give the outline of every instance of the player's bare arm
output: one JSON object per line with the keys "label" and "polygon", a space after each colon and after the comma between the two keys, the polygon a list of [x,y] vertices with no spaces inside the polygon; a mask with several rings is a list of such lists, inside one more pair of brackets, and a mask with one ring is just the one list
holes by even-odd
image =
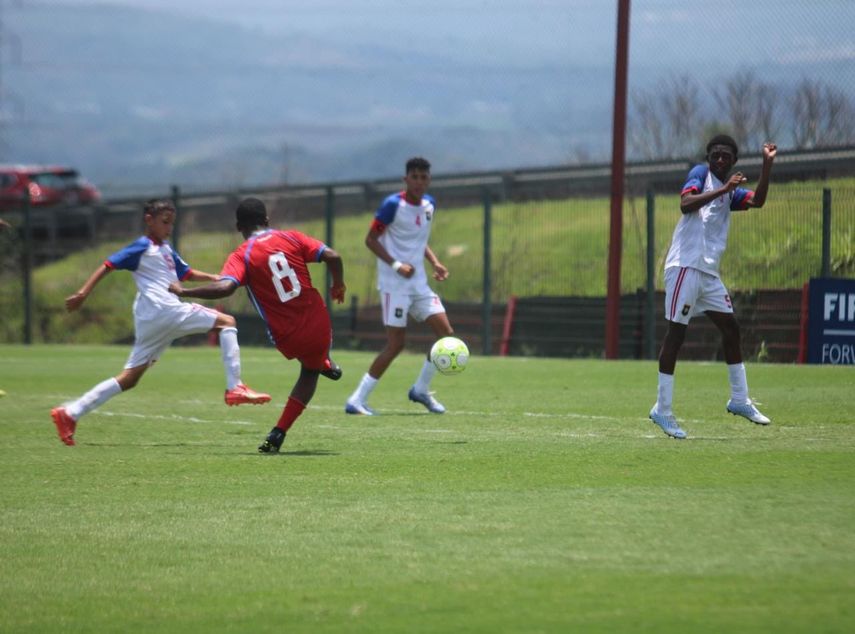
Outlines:
{"label": "player's bare arm", "polygon": [[449,275],[448,269],[441,263],[429,246],[426,246],[425,251],[425,257],[434,269],[433,278],[439,281],[443,281],[447,279]]}
{"label": "player's bare arm", "polygon": [[345,298],[346,288],[343,277],[343,262],[339,254],[328,246],[323,252],[320,259],[327,265],[332,281],[330,288],[330,295],[332,299],[338,303],[343,303]]}
{"label": "player's bare arm", "polygon": [[748,206],[754,208],[759,208],[763,206],[766,200],[770,179],[772,165],[777,154],[777,145],[774,143],[765,143],[763,147],[763,162],[761,170],[761,174],[754,192],[753,198],[748,202]]}
{"label": "player's bare arm", "polygon": [[379,258],[384,262],[395,269],[398,274],[406,278],[411,278],[415,272],[415,268],[412,264],[408,263],[397,262],[388,252],[379,240],[380,233],[376,229],[371,228],[366,236],[365,241],[366,246]]}
{"label": "player's bare arm", "polygon": [[169,287],[169,291],[179,297],[188,297],[204,299],[218,299],[232,295],[238,286],[232,279],[221,279],[212,283],[203,286],[192,288],[184,288],[180,282],[172,282]]}
{"label": "player's bare arm", "polygon": [[111,269],[105,265],[102,265],[92,273],[90,277],[79,290],[65,299],[65,305],[68,312],[72,312],[80,308],[93,289],[105,276],[111,272]]}
{"label": "player's bare arm", "polygon": [[220,275],[216,274],[213,274],[193,269],[191,269],[190,273],[185,279],[189,281],[203,281],[214,282],[220,280]]}

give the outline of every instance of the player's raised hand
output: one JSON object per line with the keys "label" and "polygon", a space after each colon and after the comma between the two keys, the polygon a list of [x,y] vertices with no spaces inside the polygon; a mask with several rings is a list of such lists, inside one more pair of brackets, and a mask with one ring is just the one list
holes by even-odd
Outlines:
{"label": "player's raised hand", "polygon": [[342,283],[343,284],[338,285],[334,284],[330,287],[330,293],[331,297],[335,302],[340,304],[344,302],[346,291],[346,285]]}
{"label": "player's raised hand", "polygon": [[764,160],[771,161],[776,157],[777,151],[777,145],[774,143],[764,143],[763,148],[763,154]]}

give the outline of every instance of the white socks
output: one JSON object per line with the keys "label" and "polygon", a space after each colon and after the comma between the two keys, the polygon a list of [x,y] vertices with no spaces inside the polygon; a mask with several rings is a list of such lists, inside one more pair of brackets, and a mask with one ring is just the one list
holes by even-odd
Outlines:
{"label": "white socks", "polygon": [[231,390],[240,384],[241,369],[240,356],[240,351],[237,336],[237,329],[233,327],[227,327],[220,330],[219,340],[223,365],[225,370],[227,390]]}
{"label": "white socks", "polygon": [[[746,404],[749,400],[746,373],[744,363],[727,365],[729,379],[731,391],[731,401],[735,404],[741,405]],[[674,376],[660,373],[658,383],[658,395],[656,408],[659,413],[665,415],[672,415],[673,388],[674,384]]]}
{"label": "white socks", "polygon": [[65,407],[68,414],[76,421],[81,417],[98,407],[122,391],[116,379],[112,377],[101,382],[75,401]]}
{"label": "white socks", "polygon": [[656,408],[659,413],[663,415],[672,415],[672,411],[674,376],[660,372],[658,376],[658,392]]}
{"label": "white socks", "polygon": [[[366,372],[363,376],[358,386],[348,399],[348,402],[356,404],[365,404],[370,394],[380,381]],[[417,392],[426,393],[429,391],[430,383],[437,371],[435,366],[429,360],[425,360],[414,387]]]}
{"label": "white socks", "polygon": [[735,404],[745,404],[749,401],[748,394],[748,390],[746,374],[744,363],[727,365],[731,392],[731,401]]}
{"label": "white socks", "polygon": [[367,372],[362,378],[357,388],[348,400],[350,402],[364,404],[371,392],[376,386],[379,381],[379,379],[372,378]]}
{"label": "white socks", "polygon": [[423,393],[428,393],[431,381],[436,373],[437,369],[431,361],[426,359],[424,362],[417,380],[414,386],[416,392]]}

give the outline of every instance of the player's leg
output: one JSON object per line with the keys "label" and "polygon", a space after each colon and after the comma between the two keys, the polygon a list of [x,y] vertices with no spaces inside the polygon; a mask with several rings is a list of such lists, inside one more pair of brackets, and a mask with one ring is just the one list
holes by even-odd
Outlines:
{"label": "player's leg", "polygon": [[105,380],[97,384],[77,399],[71,402],[51,410],[51,414],[61,440],[68,445],[75,445],[73,435],[76,431],[77,422],[85,415],[103,404],[113,397],[124,391],[131,389],[135,386],[150,364],[147,363],[133,368],[126,368],[118,375]]}
{"label": "player's leg", "polygon": [[301,366],[301,372],[276,425],[268,434],[262,444],[257,448],[260,453],[275,453],[279,451],[288,431],[293,425],[296,420],[302,413],[312,398],[316,389],[320,371],[311,369]]}
{"label": "player's leg", "polygon": [[61,439],[67,445],[74,445],[73,435],[79,419],[121,392],[131,389],[136,385],[149,366],[157,360],[172,340],[168,329],[150,320],[137,318],[135,322],[135,342],[122,372],[116,376],[105,380],[96,385],[77,399],[53,409],[51,414]]}
{"label": "player's leg", "polygon": [[760,412],[750,398],[747,382],[747,375],[741,352],[741,338],[739,324],[732,312],[722,312],[710,310],[705,312],[721,333],[723,351],[727,367],[730,386],[730,398],[727,403],[726,410],[732,414],[742,416],[757,424],[765,425],[771,423],[770,419]]}
{"label": "player's leg", "polygon": [[[437,371],[430,359],[428,350],[416,381],[407,394],[411,401],[419,403],[426,407],[430,413],[443,414],[446,410],[445,406],[436,399],[430,391],[431,382]],[[453,329],[444,310],[438,297],[434,296],[424,303],[414,302],[413,310],[415,319],[423,318],[433,332],[436,339],[453,334]]]}
{"label": "player's leg", "polygon": [[696,270],[683,267],[672,267],[665,271],[665,314],[668,324],[659,355],[659,368],[657,386],[657,401],[650,410],[649,417],[655,423],[668,435],[677,438],[685,438],[687,434],[678,426],[673,410],[674,373],[679,352],[685,339],[686,330],[693,313],[698,282]]}
{"label": "player's leg", "polygon": [[669,321],[659,358],[659,369],[657,391],[657,400],[649,413],[649,418],[661,428],[669,436],[680,439],[686,438],[686,433],[680,427],[673,412],[673,406],[674,374],[677,357],[685,337],[687,325]]}
{"label": "player's leg", "polygon": [[[262,404],[270,401],[269,394],[254,391],[243,383],[241,379],[241,360],[236,325],[236,321],[233,316],[212,310],[214,321],[203,331],[210,330],[218,332],[221,356],[226,378],[226,388],[224,396],[225,403],[230,406],[245,404]],[[208,316],[197,311],[186,319],[187,335],[194,326],[193,322],[197,321],[201,322],[206,321]]]}
{"label": "player's leg", "polygon": [[279,451],[288,431],[308,405],[315,393],[321,369],[325,367],[328,358],[327,351],[330,344],[321,342],[317,347],[321,352],[311,352],[305,356],[297,355],[301,362],[301,369],[300,374],[289,396],[288,400],[276,425],[269,433],[257,450],[262,453],[275,453]]}
{"label": "player's leg", "polygon": [[380,379],[395,359],[404,350],[406,339],[406,328],[387,326],[386,331],[386,342],[383,348],[371,363],[368,371],[364,374],[355,390],[346,401],[345,412],[349,414],[373,415],[374,411],[367,404],[368,398],[377,385]]}
{"label": "player's leg", "polygon": [[386,342],[384,347],[372,362],[367,373],[363,375],[358,386],[346,401],[345,412],[350,414],[373,415],[373,411],[367,404],[368,397],[391,364],[404,348],[406,340],[406,327],[411,300],[409,294],[393,294],[383,292],[382,297],[382,312],[383,322],[386,329]]}

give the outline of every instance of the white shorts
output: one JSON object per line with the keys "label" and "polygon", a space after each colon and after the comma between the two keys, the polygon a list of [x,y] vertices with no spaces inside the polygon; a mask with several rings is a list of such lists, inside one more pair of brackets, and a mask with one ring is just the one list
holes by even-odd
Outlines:
{"label": "white shorts", "polygon": [[718,277],[693,268],[685,267],[671,267],[665,270],[665,317],[670,321],[687,325],[692,317],[708,311],[727,313],[733,313],[733,309],[731,299],[726,288]]}
{"label": "white shorts", "polygon": [[135,343],[125,365],[125,370],[144,365],[149,365],[158,359],[166,348],[176,339],[186,335],[207,332],[214,326],[218,312],[200,304],[183,302],[179,305],[162,311],[153,319],[135,319]]}
{"label": "white shorts", "polygon": [[444,307],[438,295],[432,292],[425,294],[391,293],[381,291],[381,303],[383,322],[384,326],[406,328],[408,315],[412,316],[415,320],[421,322],[432,315],[446,312]]}

